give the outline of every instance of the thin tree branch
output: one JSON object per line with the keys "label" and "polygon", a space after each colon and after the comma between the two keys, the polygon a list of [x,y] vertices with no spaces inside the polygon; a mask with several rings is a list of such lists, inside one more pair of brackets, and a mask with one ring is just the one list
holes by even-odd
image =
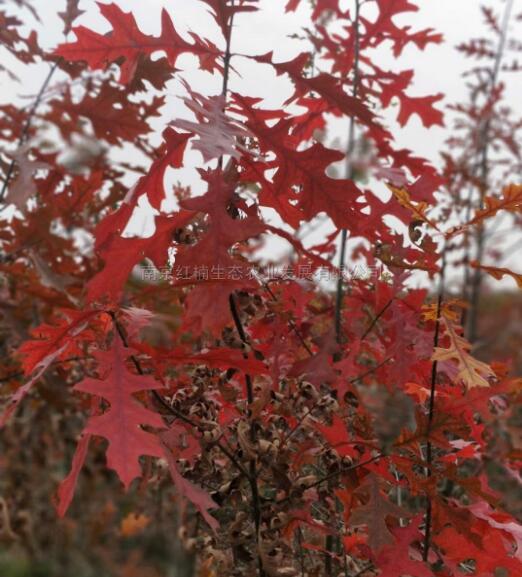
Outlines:
{"label": "thin tree branch", "polygon": [[[22,146],[27,140],[32,121],[38,107],[51,80],[58,66],[58,60],[51,67],[29,112],[20,136],[18,140],[18,147]],[[0,194],[0,203],[4,202],[10,180],[13,174],[16,162],[12,160],[8,168],[2,187]]]}
{"label": "thin tree branch", "polygon": [[[48,366],[52,367],[55,366],[59,366],[73,362],[85,360],[89,360],[89,357],[82,357],[76,356],[67,359],[54,361]],[[3,383],[26,376],[24,371],[19,371],[0,377],[0,383]]]}
{"label": "thin tree branch", "polygon": [[[426,474],[429,478],[432,473],[432,463],[433,459],[431,437],[433,423],[435,412],[435,403],[438,361],[433,361],[432,366],[430,391],[426,437],[427,441],[426,448]],[[445,290],[446,253],[444,248],[437,305],[437,314],[433,345],[435,350],[439,345],[441,321],[441,314]],[[423,552],[423,560],[427,563],[431,542],[432,510],[432,501],[429,495],[427,495],[427,500],[425,518],[425,530]]]}
{"label": "thin tree branch", "polygon": [[[289,318],[288,324],[294,332],[307,352],[311,357],[315,355],[312,350],[304,338],[304,337],[293,320]],[[264,283],[264,287],[271,297],[273,301],[277,302],[277,298],[273,292],[270,288],[268,284]]]}
{"label": "thin tree branch", "polygon": [[[335,312],[335,331],[338,343],[342,342],[342,311],[344,287],[343,284],[343,273],[346,257],[346,249],[348,234],[347,230],[343,229],[341,233],[341,249],[339,261],[339,266],[340,274],[337,285]],[[352,96],[357,98],[359,87],[359,82],[360,36],[360,0],[355,0],[355,15],[353,23],[353,27],[355,40],[354,45],[354,61],[352,91]],[[353,153],[355,144],[355,117],[352,115],[350,119],[347,152],[347,179],[353,179],[353,166],[351,157]]]}
{"label": "thin tree branch", "polygon": [[368,335],[369,335],[380,319],[386,312],[388,309],[392,304],[394,299],[392,297],[373,320],[361,337],[361,341],[365,340]]}
{"label": "thin tree branch", "polygon": [[[479,207],[483,210],[488,184],[490,171],[489,160],[491,122],[492,124],[492,111],[486,120],[481,134],[480,187],[480,194]],[[483,275],[482,271],[478,268],[473,271],[471,282],[470,308],[468,320],[468,339],[472,343],[478,338],[478,317]],[[502,60],[507,40],[509,24],[515,0],[508,0],[504,12],[499,43],[492,71],[488,100],[490,101],[497,85]],[[477,238],[476,260],[482,262],[485,249],[485,224],[481,222],[477,230]]]}
{"label": "thin tree branch", "polygon": [[[335,333],[338,345],[343,341],[342,332],[342,315],[344,291],[344,280],[343,276],[346,259],[348,231],[344,228],[341,233],[341,244],[339,260],[339,269],[340,273],[338,278],[335,305]],[[360,0],[355,0],[355,13],[352,25],[354,37],[354,57],[352,91],[352,95],[355,99],[358,95],[359,81],[360,36]],[[355,118],[352,114],[350,118],[346,160],[347,164],[347,179],[353,179],[353,166],[352,157],[355,145]],[[331,576],[333,572],[333,565],[331,556],[327,553],[333,552],[334,547],[333,536],[327,536],[326,545],[327,552],[325,560],[325,571],[327,576]],[[337,545],[340,550],[340,537],[337,535]]]}
{"label": "thin tree branch", "polygon": [[363,373],[349,380],[349,384],[354,383],[373,373],[386,364],[392,360],[393,360],[393,357],[388,357],[380,363],[374,367]]}
{"label": "thin tree branch", "polygon": [[[155,401],[168,411],[168,413],[197,430],[202,431],[201,425],[175,408],[170,405],[156,390],[150,391]],[[248,473],[241,464],[227,448],[218,440],[215,444],[225,456],[227,456],[234,465],[244,476],[248,478]],[[114,312],[110,310],[109,314],[117,331],[118,335],[122,342],[125,348],[130,348],[128,342],[125,332],[120,322],[118,321]],[[142,367],[140,361],[131,353],[130,358],[134,365],[138,374],[142,375],[146,374]]]}
{"label": "thin tree branch", "polygon": [[[249,466],[249,473],[248,478],[250,482],[252,497],[252,511],[256,534],[255,536],[258,553],[257,555],[258,565],[259,577],[264,577],[265,573],[262,560],[259,551],[259,536],[261,521],[261,514],[257,475],[257,471],[255,459],[251,459]],[[223,76],[222,95],[226,101],[229,83],[231,54],[231,45],[234,16],[234,0],[231,0],[232,11],[226,32],[226,47],[224,59],[224,67]],[[233,295],[231,292],[229,299],[230,310],[238,333],[245,346],[248,346],[248,340],[240,319]],[[245,377],[247,392],[247,399],[249,407],[252,405],[254,399],[252,379],[248,373],[245,373]],[[251,422],[250,431],[251,442],[255,443],[256,439],[255,425]],[[218,161],[218,169],[222,170],[225,157],[221,156]]]}
{"label": "thin tree branch", "polygon": [[[252,494],[252,508],[254,523],[256,531],[256,541],[259,546],[259,535],[261,523],[261,510],[258,483],[256,461],[254,457],[250,462],[249,466],[250,472],[249,476]],[[230,294],[229,300],[230,308],[234,323],[241,340],[246,347],[250,348],[250,344],[240,318],[233,294]],[[253,385],[251,377],[248,373],[245,373],[245,378],[249,411],[254,401],[254,396]],[[255,445],[257,438],[255,423],[251,421],[250,428],[250,441]],[[260,577],[264,577],[265,573],[260,555],[258,555],[258,564]],[[246,351],[243,356],[248,357]]]}

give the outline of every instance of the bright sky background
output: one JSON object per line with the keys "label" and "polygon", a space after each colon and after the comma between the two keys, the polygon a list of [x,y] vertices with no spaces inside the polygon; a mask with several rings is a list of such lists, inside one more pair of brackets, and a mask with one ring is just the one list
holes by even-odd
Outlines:
{"label": "bright sky background", "polygon": [[[479,0],[418,0],[420,12],[404,14],[397,22],[410,25],[415,29],[431,27],[445,36],[445,42],[441,46],[431,45],[423,52],[410,47],[401,55],[400,68],[413,68],[416,74],[415,83],[410,89],[412,95],[426,95],[444,92],[447,98],[442,105],[466,99],[467,95],[462,74],[468,64],[454,47],[460,42],[481,34],[484,29]],[[241,53],[262,54],[274,49],[276,60],[286,60],[296,55],[300,44],[287,36],[300,31],[308,22],[308,11],[305,0],[297,13],[284,15],[285,0],[259,0],[261,9],[258,13],[242,15],[237,18],[233,39],[233,51]],[[133,12],[143,33],[159,34],[161,9],[166,8],[172,16],[178,32],[185,37],[190,30],[219,43],[220,35],[204,4],[196,0],[114,0],[124,10]],[[243,78],[233,76],[230,85],[232,90],[265,98],[267,107],[278,107],[290,90],[286,80],[277,77],[266,67],[252,68],[251,63],[237,58],[234,62]],[[397,111],[393,108],[385,113],[399,143],[436,163],[447,134],[446,129],[437,127],[426,130],[416,117],[402,130],[392,123]],[[37,92],[48,71],[46,64],[16,70],[23,80],[20,86],[0,75],[0,101],[11,101],[21,96],[30,97]],[[33,4],[37,9],[43,21],[40,34],[41,43],[50,49],[63,41],[63,24],[56,14],[65,6],[65,0],[34,0]],[[193,57],[187,56],[178,60],[178,65],[195,89],[205,94],[220,93],[221,79],[197,70],[197,63]],[[174,83],[165,108],[165,117],[157,122],[154,127],[160,135],[166,121],[179,117],[190,117],[177,97],[184,94],[183,89]],[[108,31],[109,26],[100,14],[94,0],[82,0],[79,7],[87,12],[76,22],[102,32]],[[509,78],[510,105],[522,114],[522,74]],[[186,185],[194,184],[194,169],[188,168],[177,172],[175,179]],[[394,67],[394,59],[387,48],[379,52],[380,65]],[[505,3],[501,0],[490,0],[488,4],[500,11]],[[516,0],[515,14],[522,11],[522,0]],[[344,135],[347,129],[340,125],[334,129]],[[347,0],[342,5],[350,6],[353,1]],[[198,164],[197,152],[193,163]]]}
{"label": "bright sky background", "polygon": [[[430,45],[426,51],[420,52],[414,48],[407,49],[401,57],[401,67],[415,68],[416,80],[412,90],[420,95],[444,92],[447,96],[446,102],[455,102],[467,96],[461,75],[467,64],[454,49],[455,45],[473,35],[479,35],[483,28],[479,0],[418,0],[420,11],[401,16],[402,22],[418,29],[431,27],[445,36],[445,43],[440,46]],[[289,34],[299,31],[307,22],[308,11],[305,0],[297,13],[284,15],[285,0],[260,0],[261,11],[237,17],[232,48],[237,52],[264,53],[272,49],[281,60],[295,55],[296,41],[287,38]],[[135,14],[140,27],[146,33],[159,33],[161,8],[166,8],[171,14],[177,29],[184,36],[189,29],[219,42],[219,37],[212,19],[206,12],[206,5],[196,0],[114,0],[120,7]],[[420,154],[435,159],[445,134],[444,129],[436,128],[425,131],[418,120],[414,120],[404,131],[403,142]],[[65,0],[32,0],[42,18],[41,41],[47,47],[51,48],[62,41],[62,24],[56,13],[64,8]],[[265,98],[273,95],[273,105],[279,102],[284,81],[274,83],[272,75],[257,68],[255,74],[249,74],[246,66],[240,66],[244,77],[239,85],[258,95],[261,87]],[[1,79],[1,100],[11,99],[16,94],[31,94],[37,91],[46,73],[44,66],[37,73],[33,67],[29,75],[23,75],[23,88]],[[109,28],[99,13],[95,0],[82,0],[79,7],[87,12],[77,22],[104,32]],[[191,81],[199,80],[198,87],[210,93],[219,89],[220,79],[212,82],[208,74],[195,72],[193,62],[186,67],[191,70]],[[509,85],[513,98],[511,104],[522,112],[522,74]],[[382,63],[393,63],[393,56],[382,51]],[[489,4],[500,10],[504,0],[489,0]],[[521,4],[518,11],[522,11],[522,0],[516,0]],[[234,80],[231,87],[240,87]],[[345,0],[344,5],[349,6],[351,0]]]}

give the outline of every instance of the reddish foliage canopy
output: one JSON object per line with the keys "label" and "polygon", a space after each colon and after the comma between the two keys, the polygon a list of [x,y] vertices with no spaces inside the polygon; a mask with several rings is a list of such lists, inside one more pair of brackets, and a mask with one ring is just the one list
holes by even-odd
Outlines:
{"label": "reddish foliage canopy", "polygon": [[[6,163],[6,201],[19,210],[1,233],[3,296],[20,324],[35,301],[36,326],[27,337],[14,321],[8,347],[19,347],[5,369],[21,364],[25,383],[14,377],[2,424],[58,369],[64,381],[59,395],[71,395],[86,420],[70,473],[57,490],[58,514],[66,514],[94,438],[105,438],[107,462],[127,489],[140,477],[141,488],[154,483],[168,470],[179,496],[191,502],[209,527],[206,555],[215,574],[230,576],[236,563],[268,576],[315,575],[324,558],[324,575],[336,575],[347,565],[357,575],[458,577],[465,570],[478,577],[495,575],[502,568],[514,577],[522,573],[520,515],[520,430],[514,424],[520,401],[520,379],[511,377],[509,364],[488,365],[474,358],[460,326],[460,302],[433,300],[426,290],[407,288],[412,270],[426,271],[433,280],[441,270],[442,239],[452,239],[501,211],[520,212],[520,185],[486,197],[485,204],[466,224],[449,229],[434,209],[435,195],[447,181],[425,160],[398,146],[381,113],[397,102],[397,123],[404,127],[416,114],[426,129],[443,123],[439,95],[411,96],[408,92],[415,71],[380,69],[371,51],[381,45],[390,47],[398,60],[407,45],[421,49],[443,40],[437,32],[398,25],[396,17],[419,10],[410,0],[374,0],[345,12],[336,0],[317,0],[306,33],[311,48],[288,62],[274,61],[274,54],[240,55],[229,52],[233,26],[256,16],[256,1],[204,0],[224,39],[221,47],[191,31],[189,42],[177,32],[168,10],[162,10],[160,36],[144,35],[133,15],[112,4],[98,4],[111,29],[103,35],[83,26],[71,27],[76,38],[46,55],[33,35],[23,39],[14,20],[1,40],[25,63],[38,57],[54,63],[66,80],[49,92],[31,122],[11,106],[3,106],[0,133],[26,135]],[[245,94],[236,76],[233,91],[226,89],[237,58],[290,80],[294,91],[281,110],[268,109],[256,95]],[[350,280],[350,291],[335,294],[312,279],[326,271],[344,273],[331,264],[340,230],[350,235],[349,258],[387,272]],[[163,114],[164,94],[177,81],[189,94],[181,100],[194,115],[193,122],[171,118],[158,147],[151,145],[149,122]],[[199,95],[175,67],[180,54],[196,55],[200,69],[223,77],[223,94]],[[203,157],[199,172],[206,191],[201,197],[168,182],[170,172],[184,166],[196,153]],[[328,147],[324,134],[331,119],[350,121],[365,152],[359,156],[353,139],[345,153]],[[258,248],[271,236],[283,237],[293,251],[275,280]],[[305,249],[294,232],[320,215],[328,217],[334,230],[322,244]],[[71,159],[39,146],[35,134],[47,123],[75,150]],[[145,201],[156,210],[152,235],[136,236],[131,224]],[[124,150],[137,149],[146,165],[118,162],[93,139]],[[365,182],[383,181],[393,194],[384,203]],[[73,0],[62,14],[66,31],[81,13]],[[94,237],[93,255],[77,245],[80,232]],[[142,175],[130,190],[122,183],[132,168]],[[345,177],[334,176],[331,167],[342,160],[349,164]],[[402,223],[406,238],[388,225],[390,215]],[[493,276],[517,275],[506,269],[482,267]],[[305,9],[300,0],[289,0],[286,11]],[[161,211],[172,196],[178,208],[169,214]],[[267,209],[278,214],[281,224],[275,227]]]}

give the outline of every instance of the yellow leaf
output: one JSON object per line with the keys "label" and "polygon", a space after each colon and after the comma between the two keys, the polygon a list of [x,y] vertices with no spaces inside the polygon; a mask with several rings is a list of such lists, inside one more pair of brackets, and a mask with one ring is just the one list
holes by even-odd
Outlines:
{"label": "yellow leaf", "polygon": [[430,390],[425,387],[413,382],[407,382],[404,387],[406,393],[412,395],[416,395],[420,401],[420,402],[424,403],[430,396]]}
{"label": "yellow leaf", "polygon": [[512,184],[504,188],[500,197],[486,197],[485,200],[483,209],[477,211],[474,219],[468,224],[472,225],[492,216],[501,210],[505,210],[513,212],[522,212],[522,185],[516,185]]}
{"label": "yellow leaf", "polygon": [[426,212],[429,208],[429,205],[425,202],[415,202],[412,200],[408,191],[402,188],[397,188],[390,185],[387,185],[389,189],[393,194],[401,206],[402,206],[412,213],[416,220],[425,222],[438,231],[439,230],[436,224],[432,220],[427,217]]}
{"label": "yellow leaf", "polygon": [[499,197],[490,196],[485,198],[483,208],[477,211],[473,219],[466,223],[455,227],[446,234],[450,238],[464,232],[468,231],[470,227],[481,223],[485,220],[494,217],[500,211],[504,210],[515,213],[522,213],[522,185],[511,184],[505,187]]}
{"label": "yellow leaf", "polygon": [[495,374],[489,365],[476,359],[470,355],[471,345],[464,337],[458,334],[458,327],[448,318],[442,315],[441,320],[445,327],[446,333],[450,340],[450,347],[447,349],[437,347],[432,357],[433,361],[452,361],[456,363],[458,368],[457,380],[461,381],[468,389],[476,387],[489,387],[490,383],[487,379],[490,377],[495,377]]}
{"label": "yellow leaf", "polygon": [[[462,309],[468,306],[466,302],[459,299],[452,299],[443,303],[442,306],[441,315],[455,322],[459,321],[462,315]],[[422,316],[425,321],[436,321],[438,312],[438,303],[425,304],[422,308]]]}
{"label": "yellow leaf", "polygon": [[130,513],[122,520],[120,528],[121,535],[125,537],[131,537],[136,535],[142,532],[150,523],[150,518],[142,513],[138,515],[134,513]]}
{"label": "yellow leaf", "polygon": [[518,287],[522,289],[522,274],[513,272],[509,269],[505,268],[501,268],[486,266],[482,265],[476,261],[472,261],[470,265],[474,268],[480,269],[484,271],[488,274],[493,277],[497,280],[501,280],[505,275],[510,276],[514,279],[518,286]]}

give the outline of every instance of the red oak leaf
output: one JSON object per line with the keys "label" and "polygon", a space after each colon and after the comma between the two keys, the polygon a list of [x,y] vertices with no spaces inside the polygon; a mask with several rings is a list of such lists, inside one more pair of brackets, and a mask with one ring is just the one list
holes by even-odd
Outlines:
{"label": "red oak leaf", "polygon": [[226,369],[235,368],[253,375],[267,374],[267,369],[264,363],[254,358],[245,358],[241,351],[224,347],[202,351],[196,354],[189,349],[182,347],[177,347],[165,350],[152,347],[146,344],[136,343],[134,346],[138,351],[143,352],[151,357],[155,361],[168,366],[173,365],[205,365],[211,368]]}
{"label": "red oak leaf", "polygon": [[350,516],[350,525],[353,526],[367,525],[369,534],[368,543],[373,551],[377,552],[383,549],[386,545],[390,545],[394,543],[394,538],[387,525],[386,520],[387,516],[393,516],[399,518],[407,516],[407,512],[403,509],[392,503],[381,494],[379,477],[371,473],[361,487],[366,489],[369,499],[366,504],[354,510]]}
{"label": "red oak leaf", "polygon": [[[69,89],[54,101],[54,114],[66,113],[72,120],[69,132],[74,133],[77,129],[77,124],[85,118],[89,120],[96,137],[112,145],[120,145],[124,142],[131,141],[150,131],[150,127],[145,118],[151,118],[159,116],[159,110],[164,103],[164,96],[152,97],[150,104],[137,104],[129,101],[128,96],[120,87],[116,86],[105,85],[96,95],[88,94],[79,102],[75,102]],[[51,116],[49,120],[55,120]]]}
{"label": "red oak leaf", "polygon": [[277,168],[272,183],[265,179],[265,184],[272,189],[272,194],[276,197],[285,198],[294,187],[300,187],[300,192],[297,197],[305,219],[310,220],[319,213],[324,212],[332,219],[338,228],[354,230],[354,226],[364,228],[365,215],[359,212],[365,206],[357,201],[363,195],[352,180],[332,178],[326,174],[326,169],[333,163],[344,159],[344,153],[329,149],[318,143],[305,150],[296,150],[296,143],[291,134],[292,119],[283,119],[269,128],[265,123],[262,115],[258,115],[258,110],[251,108],[250,103],[238,95],[234,95],[240,113],[248,116],[246,124],[250,131],[256,135],[262,152],[273,152],[277,159],[265,163],[265,170]]}
{"label": "red oak leaf", "polygon": [[66,513],[71,503],[77,486],[78,478],[85,461],[91,437],[90,435],[82,435],[78,443],[73,459],[70,472],[65,479],[61,482],[57,492],[56,499],[58,516],[63,517]]}
{"label": "red oak leaf", "polygon": [[235,4],[229,0],[200,0],[211,8],[211,12],[222,32],[224,37],[227,37],[231,18],[232,16],[242,12],[253,12],[258,10],[257,4],[258,0],[243,0]]}
{"label": "red oak leaf", "polygon": [[136,187],[135,193],[137,197],[145,192],[152,207],[160,211],[162,202],[166,197],[166,193],[164,183],[165,175],[168,168],[181,168],[183,164],[184,155],[187,143],[192,134],[180,134],[171,128],[167,128],[163,133],[164,142],[158,153],[158,159],[152,164],[147,175],[141,178]]}
{"label": "red oak leaf", "polygon": [[189,500],[199,511],[205,520],[214,531],[219,527],[218,521],[211,516],[208,510],[218,506],[212,499],[208,493],[187,479],[184,478],[179,471],[175,459],[169,446],[170,438],[167,432],[162,435],[162,446],[165,459],[166,458],[173,481],[181,496]]}
{"label": "red oak leaf", "polygon": [[253,277],[251,269],[247,262],[231,255],[231,249],[237,244],[264,233],[266,227],[256,214],[248,214],[246,218],[233,218],[230,211],[234,212],[234,203],[238,201],[232,185],[224,181],[221,170],[202,173],[208,184],[208,190],[205,195],[181,201],[181,206],[191,211],[209,214],[208,229],[199,242],[193,246],[182,249],[176,256],[175,268],[188,271],[188,280],[176,282],[180,284],[200,285],[192,290],[186,301],[186,318],[190,324],[194,322],[215,332],[230,322],[229,297],[234,290],[247,287],[256,287],[258,283]]}
{"label": "red oak leaf", "polygon": [[[509,555],[506,549],[506,542],[501,531],[489,526],[483,529],[484,533],[480,536],[474,532],[475,539],[471,539],[468,530],[462,533],[458,532],[454,527],[447,526],[434,539],[438,546],[448,558],[457,564],[473,559],[476,563],[476,575],[483,576],[490,575],[500,568],[506,569],[511,577],[520,575],[522,568],[521,561]],[[476,532],[480,529],[477,522],[473,526]],[[478,540],[479,544],[474,543]]]}
{"label": "red oak leaf", "polygon": [[332,383],[337,378],[337,373],[332,364],[332,356],[338,349],[338,345],[332,332],[328,332],[327,334],[320,338],[318,343],[320,347],[319,352],[313,356],[296,362],[292,367],[288,376],[302,377],[320,387],[324,383]]}
{"label": "red oak leaf", "polygon": [[[119,229],[109,233],[110,228],[102,221],[99,236],[97,235],[96,249],[99,255],[105,262],[105,267],[87,284],[87,299],[91,302],[106,297],[113,301],[117,301],[121,294],[124,285],[134,267],[145,258],[150,258],[158,268],[164,265],[168,258],[168,249],[173,241],[173,234],[175,230],[184,226],[193,218],[193,214],[187,211],[183,211],[171,216],[160,216],[155,219],[156,229],[155,234],[147,238],[135,237],[128,238],[120,236]],[[112,224],[117,217],[117,213],[109,216]]]}
{"label": "red oak leaf", "polygon": [[443,117],[443,113],[432,106],[444,97],[443,93],[432,96],[420,97],[409,97],[403,96],[401,99],[401,108],[398,117],[398,121],[401,126],[405,126],[409,119],[413,114],[417,114],[420,118],[424,126],[428,128],[435,125],[444,126]]}
{"label": "red oak leaf", "polygon": [[470,264],[473,268],[482,270],[497,280],[502,280],[504,276],[508,276],[512,278],[516,283],[518,287],[522,289],[522,273],[517,273],[507,268],[497,267],[488,266],[482,265],[477,261],[472,261]]}
{"label": "red oak leaf", "polygon": [[162,386],[150,376],[135,375],[126,368],[126,359],[132,351],[125,348],[119,338],[115,338],[110,350],[96,352],[95,356],[99,363],[99,372],[101,379],[86,378],[75,386],[74,390],[101,397],[109,403],[109,407],[103,414],[90,417],[83,434],[101,436],[108,440],[107,465],[115,471],[127,489],[133,480],[142,475],[138,457],[144,455],[163,457],[163,452],[158,436],[144,430],[144,426],[162,429],[164,425],[162,418],[139,403],[133,395],[138,392],[158,389]]}
{"label": "red oak leaf", "polygon": [[[232,218],[230,208],[236,199],[233,186],[223,180],[223,174],[219,171],[202,173],[208,184],[208,190],[205,195],[181,201],[181,206],[189,211],[205,213],[209,215],[209,224],[208,231],[195,246],[182,251],[176,259],[176,266],[194,268],[200,266],[205,266],[210,270],[214,267],[221,267],[224,271],[228,267],[240,267],[244,274],[243,278],[247,278],[249,270],[244,263],[230,255],[230,249],[236,244],[261,234],[265,231],[266,227],[256,215],[249,215],[245,218]],[[217,277],[215,280],[224,280]]]}
{"label": "red oak leaf", "polygon": [[318,423],[316,427],[332,447],[342,456],[347,456],[354,457],[360,454],[354,449],[354,445],[349,435],[344,421],[337,415],[335,415],[332,420],[332,425],[328,426]]}
{"label": "red oak leaf", "polygon": [[33,340],[25,341],[18,350],[18,354],[22,357],[22,367],[26,376],[32,376],[29,380],[13,394],[0,418],[0,428],[6,424],[20,403],[29,393],[35,384],[55,361],[65,358],[65,354],[71,356],[76,353],[82,355],[80,344],[84,339],[88,340],[93,337],[87,325],[93,318],[99,315],[99,311],[90,310],[85,311],[63,310],[62,315],[66,318],[61,318],[58,325],[43,324],[32,331]]}
{"label": "red oak leaf", "polygon": [[350,95],[344,90],[342,84],[334,76],[324,73],[314,77],[309,77],[302,72],[311,57],[308,53],[302,53],[289,62],[273,63],[273,51],[264,55],[256,57],[256,61],[272,65],[279,75],[285,74],[289,76],[296,88],[294,95],[288,99],[287,103],[310,92],[318,94],[331,106],[332,110],[341,112],[351,117],[355,117],[366,125],[376,125],[375,116],[360,99]]}
{"label": "red oak leaf", "polygon": [[84,13],[84,11],[79,9],[79,4],[80,0],[66,0],[66,7],[64,11],[58,13],[62,19],[64,23],[64,34],[67,35],[71,31],[72,25],[75,19],[76,19]]}
{"label": "red oak leaf", "polygon": [[193,34],[194,44],[188,44],[176,31],[167,10],[162,10],[162,31],[159,37],[147,36],[140,31],[132,14],[124,12],[115,4],[99,4],[100,11],[113,27],[110,33],[104,35],[93,31],[83,26],[72,28],[77,37],[76,42],[60,45],[54,53],[71,61],[85,61],[91,69],[104,69],[112,63],[118,62],[121,70],[120,83],[127,84],[133,79],[138,65],[139,59],[142,54],[148,55],[161,50],[166,53],[170,65],[174,67],[179,54],[192,53],[200,56],[204,68],[208,70],[220,69],[216,62],[219,53],[213,45]]}
{"label": "red oak leaf", "polygon": [[443,38],[441,34],[434,34],[432,29],[428,29],[409,34],[410,27],[408,26],[401,28],[395,24],[394,19],[397,16],[406,12],[417,12],[419,7],[407,0],[378,0],[379,12],[377,19],[372,23],[363,18],[362,20],[368,28],[366,35],[367,40],[372,46],[376,46],[389,39],[393,44],[393,50],[395,57],[399,56],[406,45],[411,42],[415,43],[418,47],[423,48],[430,42],[436,43],[440,43]]}

